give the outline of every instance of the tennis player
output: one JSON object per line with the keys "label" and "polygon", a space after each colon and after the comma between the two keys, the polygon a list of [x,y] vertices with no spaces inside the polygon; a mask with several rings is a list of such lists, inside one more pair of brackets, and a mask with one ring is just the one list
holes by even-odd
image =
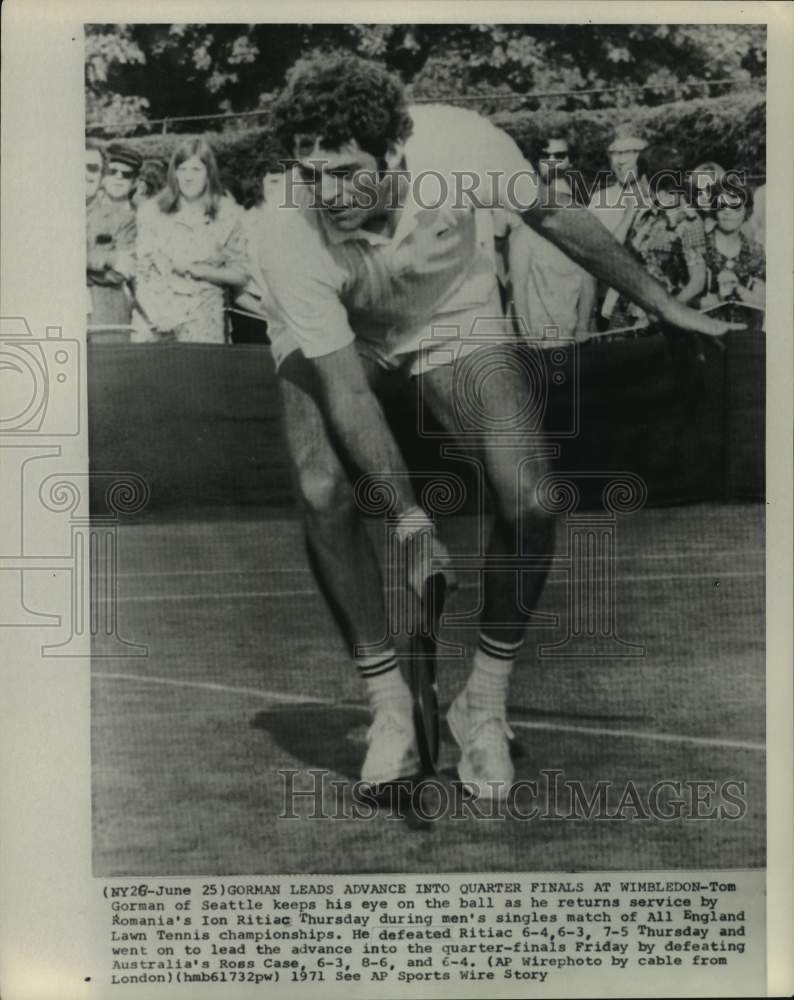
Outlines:
{"label": "tennis player", "polygon": [[[693,312],[666,294],[585,209],[552,207],[530,164],[509,136],[474,112],[447,106],[408,107],[401,84],[378,65],[345,54],[300,61],[274,108],[274,126],[297,163],[287,179],[285,210],[272,213],[252,247],[252,268],[272,292],[281,319],[273,340],[289,452],[295,468],[309,542],[321,582],[346,635],[373,712],[361,781],[376,786],[415,773],[417,761],[410,695],[388,633],[380,567],[350,485],[362,472],[391,484],[398,536],[404,541],[433,526],[416,504],[404,462],[373,389],[381,379],[420,379],[422,400],[444,428],[467,440],[493,494],[495,516],[487,557],[553,554],[553,521],[537,500],[536,484],[547,468],[527,407],[528,383],[519,366],[504,363],[511,335],[501,313],[489,216],[492,209],[509,209],[588,270],[666,321],[686,330],[719,336],[730,327]],[[484,602],[477,646],[466,684],[452,704],[447,719],[460,749],[459,778],[477,796],[504,797],[513,781],[506,710],[509,682],[528,618],[541,593],[546,571],[510,567],[484,572]],[[482,366],[476,405],[467,406],[465,392],[472,383],[472,366]],[[443,562],[444,550],[435,539],[433,553]]]}

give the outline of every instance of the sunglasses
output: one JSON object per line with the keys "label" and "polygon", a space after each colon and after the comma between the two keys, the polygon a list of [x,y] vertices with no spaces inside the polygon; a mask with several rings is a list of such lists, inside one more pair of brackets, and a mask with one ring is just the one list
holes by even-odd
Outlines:
{"label": "sunglasses", "polygon": [[131,168],[110,167],[106,172],[108,176],[119,176],[129,180],[134,175],[135,171]]}
{"label": "sunglasses", "polygon": [[94,163],[86,163],[85,167],[86,167],[87,172],[94,174],[100,172],[101,168],[101,165]]}

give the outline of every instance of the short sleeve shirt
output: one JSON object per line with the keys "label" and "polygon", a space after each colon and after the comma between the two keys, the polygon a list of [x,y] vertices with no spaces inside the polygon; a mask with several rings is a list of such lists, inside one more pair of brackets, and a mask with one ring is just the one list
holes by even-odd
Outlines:
{"label": "short sleeve shirt", "polygon": [[273,292],[288,340],[274,351],[283,354],[298,346],[308,358],[330,354],[359,338],[374,343],[382,356],[395,357],[417,351],[432,326],[491,305],[496,288],[491,210],[503,204],[507,179],[522,174],[521,202],[529,208],[535,193],[534,171],[512,139],[485,119],[469,110],[434,105],[411,109],[415,130],[405,144],[401,168],[410,182],[393,236],[360,230],[350,233],[336,231],[320,212],[306,207],[273,212],[253,248],[251,268]]}
{"label": "short sleeve shirt", "polygon": [[612,184],[595,192],[590,201],[588,209],[610,233],[614,233],[623,217],[625,207],[623,199],[624,190],[621,184]]}
{"label": "short sleeve shirt", "polygon": [[528,273],[526,277],[529,308],[530,334],[533,340],[542,340],[547,337],[547,329],[554,328],[553,337],[574,338],[579,320],[578,307],[583,293],[586,273],[583,269],[547,240],[527,227],[524,238],[528,240],[530,248],[530,260]]}

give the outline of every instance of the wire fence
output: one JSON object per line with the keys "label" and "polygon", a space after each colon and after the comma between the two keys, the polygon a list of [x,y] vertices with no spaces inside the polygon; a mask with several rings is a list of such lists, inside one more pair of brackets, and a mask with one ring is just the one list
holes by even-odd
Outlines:
{"label": "wire fence", "polygon": [[[748,88],[761,89],[766,86],[766,77],[737,77],[714,80],[710,79],[676,81],[669,84],[630,84],[612,87],[518,93],[497,91],[463,95],[450,95],[414,96],[411,103],[498,103],[512,104],[517,107],[551,99],[583,99],[610,94],[625,96],[649,92],[674,94],[680,99],[692,99],[697,96],[714,96],[711,88],[740,89]],[[91,122],[86,125],[86,133],[100,133],[107,136],[126,135],[140,129],[167,135],[169,128],[189,123],[210,122],[221,124],[229,121],[261,118],[270,115],[273,98],[269,98],[263,106],[255,110],[165,117],[156,119],[139,118],[117,123]]]}

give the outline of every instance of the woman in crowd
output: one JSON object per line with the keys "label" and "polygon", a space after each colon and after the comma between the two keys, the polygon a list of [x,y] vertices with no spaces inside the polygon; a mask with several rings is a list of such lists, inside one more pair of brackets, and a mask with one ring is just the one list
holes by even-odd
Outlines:
{"label": "woman in crowd", "polygon": [[165,187],[159,196],[142,204],[138,214],[138,298],[156,336],[167,334],[182,342],[225,343],[225,290],[244,286],[247,280],[246,244],[241,211],[232,198],[224,194],[215,158],[209,145],[203,138],[189,138],[177,147],[170,161]]}
{"label": "woman in crowd", "polygon": [[743,230],[746,220],[752,209],[752,197],[748,189],[719,182],[714,188],[713,197],[714,216],[716,224],[706,237],[706,262],[708,274],[706,293],[700,306],[707,306],[723,301],[738,301],[763,306],[765,298],[765,259],[762,247],[749,238]]}

